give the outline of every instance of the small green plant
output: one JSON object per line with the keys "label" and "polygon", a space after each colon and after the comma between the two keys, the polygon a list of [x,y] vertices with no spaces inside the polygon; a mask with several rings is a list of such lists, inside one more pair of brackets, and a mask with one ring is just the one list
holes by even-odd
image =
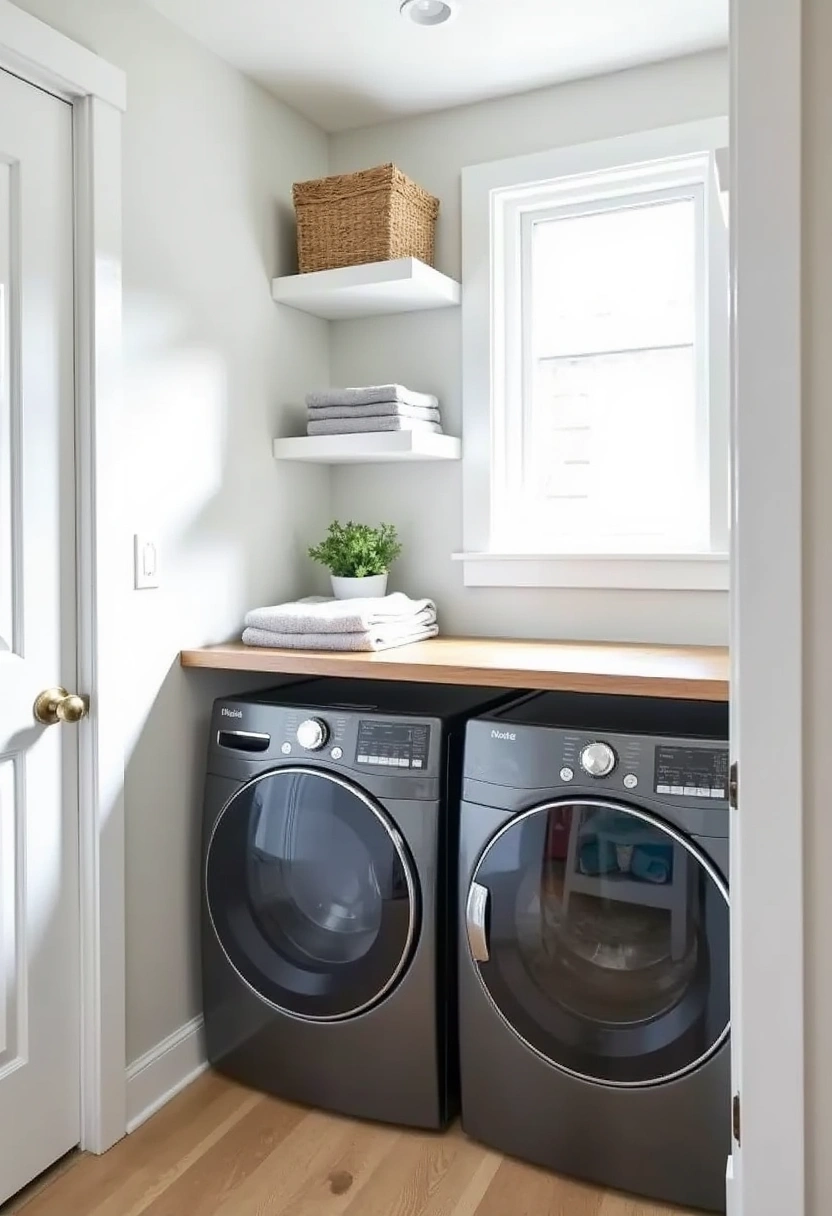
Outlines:
{"label": "small green plant", "polygon": [[350,521],[343,525],[337,519],[330,524],[326,538],[319,545],[309,548],[309,557],[325,566],[337,577],[368,577],[384,574],[400,554],[402,547],[398,540],[396,528],[392,524],[382,523],[376,528]]}

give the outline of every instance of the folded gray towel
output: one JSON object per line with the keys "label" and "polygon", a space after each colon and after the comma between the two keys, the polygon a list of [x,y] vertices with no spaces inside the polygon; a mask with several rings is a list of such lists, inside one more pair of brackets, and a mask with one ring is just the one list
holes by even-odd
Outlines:
{"label": "folded gray towel", "polygon": [[245,617],[245,626],[277,633],[361,633],[400,624],[410,627],[434,623],[436,619],[436,607],[433,601],[426,599],[413,599],[402,593],[392,593],[386,596],[343,600],[318,596],[305,597],[299,600],[251,610]]}
{"label": "folded gray towel", "polygon": [[387,385],[347,388],[336,388],[308,393],[306,397],[306,405],[311,408],[323,406],[350,406],[382,403],[394,401],[407,405],[431,408],[438,408],[439,402],[435,396],[414,391],[396,383]]}
{"label": "folded gray towel", "polygon": [[390,416],[407,417],[440,423],[441,415],[439,408],[404,405],[398,402],[386,402],[360,406],[324,406],[308,407],[309,420],[315,421],[338,418],[351,419],[366,417],[385,417]]}
{"label": "folded gray towel", "polygon": [[307,426],[307,434],[311,436],[318,435],[331,435],[374,432],[415,431],[442,433],[441,424],[422,420],[395,416],[393,417],[376,417],[349,419],[328,419],[320,421],[310,421]]}
{"label": "folded gray towel", "polygon": [[379,651],[407,645],[433,637],[438,634],[438,626],[433,624],[414,628],[410,631],[380,627],[372,631],[335,633],[279,633],[250,627],[245,629],[242,636],[243,643],[248,646],[319,651],[351,651],[358,652]]}

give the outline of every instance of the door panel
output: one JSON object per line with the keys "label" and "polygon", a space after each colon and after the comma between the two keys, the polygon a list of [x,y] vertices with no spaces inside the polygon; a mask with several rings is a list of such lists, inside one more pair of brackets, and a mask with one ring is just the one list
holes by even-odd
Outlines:
{"label": "door panel", "polygon": [[76,740],[71,727],[37,727],[31,712],[36,695],[48,686],[75,684],[73,429],[72,133],[70,106],[0,71],[0,1124],[4,1134],[0,1159],[0,1202],[79,1142],[79,1000]]}
{"label": "door panel", "polygon": [[409,961],[418,931],[419,897],[415,871],[400,834],[383,809],[355,785],[324,771],[289,765],[259,777],[238,790],[221,813],[208,846],[205,873],[205,896],[213,928],[226,956],[241,978],[265,1001],[287,1013],[312,1020],[333,1020],[350,1016],[378,1002],[394,986]]}
{"label": "door panel", "polygon": [[656,817],[618,803],[577,799],[547,804],[518,816],[496,834],[478,863],[467,902],[469,946],[486,990],[512,1029],[533,1049],[558,1068],[592,1081],[619,1086],[655,1085],[699,1066],[726,1040],[729,1022],[728,897],[722,877],[692,843]]}

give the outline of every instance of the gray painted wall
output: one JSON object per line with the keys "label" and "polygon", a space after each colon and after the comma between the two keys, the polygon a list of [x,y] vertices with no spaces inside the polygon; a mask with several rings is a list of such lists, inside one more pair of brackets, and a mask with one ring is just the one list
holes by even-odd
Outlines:
{"label": "gray painted wall", "polygon": [[[335,135],[330,140],[330,171],[344,173],[391,160],[441,199],[437,255],[437,268],[458,278],[460,271],[460,171],[463,166],[728,113],[728,61],[726,52],[714,52],[521,95]],[[451,551],[462,549],[461,465],[415,465],[336,468],[333,480],[335,513],[372,522],[388,518],[400,526],[406,553],[395,569],[393,587],[438,600],[443,628],[448,632],[532,637],[725,643],[728,631],[727,593],[464,588],[461,564],[450,562]],[[460,434],[461,413],[460,310],[339,323],[333,326],[331,373],[334,385],[398,381],[438,394],[443,403],[446,430]]]}

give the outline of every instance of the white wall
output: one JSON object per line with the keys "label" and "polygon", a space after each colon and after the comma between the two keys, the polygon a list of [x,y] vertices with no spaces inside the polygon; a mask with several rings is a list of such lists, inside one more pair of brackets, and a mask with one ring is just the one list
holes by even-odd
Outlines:
{"label": "white wall", "polygon": [[[454,110],[335,135],[330,140],[330,171],[347,172],[392,160],[441,200],[437,254],[438,269],[460,276],[460,169],[466,165],[728,113],[728,62],[726,53],[716,52]],[[375,521],[388,518],[401,529],[406,553],[395,569],[393,586],[438,599],[443,627],[447,632],[592,639],[725,643],[729,629],[726,593],[464,589],[460,563],[451,563],[449,553],[462,548],[461,468],[457,464],[338,469],[333,480],[335,514]],[[461,407],[459,311],[451,311],[342,323],[332,326],[332,383],[355,384],[400,381],[440,396],[447,430],[459,434]]]}
{"label": "white wall", "polygon": [[126,781],[128,1054],[133,1061],[198,1013],[197,852],[206,718],[211,698],[233,686],[228,677],[184,676],[175,663],[179,648],[222,640],[239,632],[243,612],[252,605],[301,591],[309,566],[302,552],[329,517],[328,482],[320,470],[275,464],[270,453],[271,438],[280,431],[282,405],[328,377],[326,323],[275,307],[270,298],[270,276],[294,271],[291,183],[327,171],[327,143],[322,133],[205,51],[138,0],[22,0],[22,6],[126,70],[129,106],[124,125],[124,264],[127,427],[125,437],[124,493],[127,530],[147,529],[162,542],[163,589],[132,594],[124,618],[124,715],[131,742]]}
{"label": "white wall", "polygon": [[832,7],[827,0],[804,0],[804,314],[804,625],[804,711],[806,979],[807,1187],[807,1216],[825,1216],[832,1211],[832,1155],[829,1150],[832,1121],[832,971],[830,964],[830,927],[832,923],[832,822],[829,779],[829,741],[832,730],[832,551],[829,540],[832,517],[832,413],[829,405],[832,394],[832,279],[829,268],[832,263],[832,144],[829,125],[832,102],[829,50],[832,45]]}

